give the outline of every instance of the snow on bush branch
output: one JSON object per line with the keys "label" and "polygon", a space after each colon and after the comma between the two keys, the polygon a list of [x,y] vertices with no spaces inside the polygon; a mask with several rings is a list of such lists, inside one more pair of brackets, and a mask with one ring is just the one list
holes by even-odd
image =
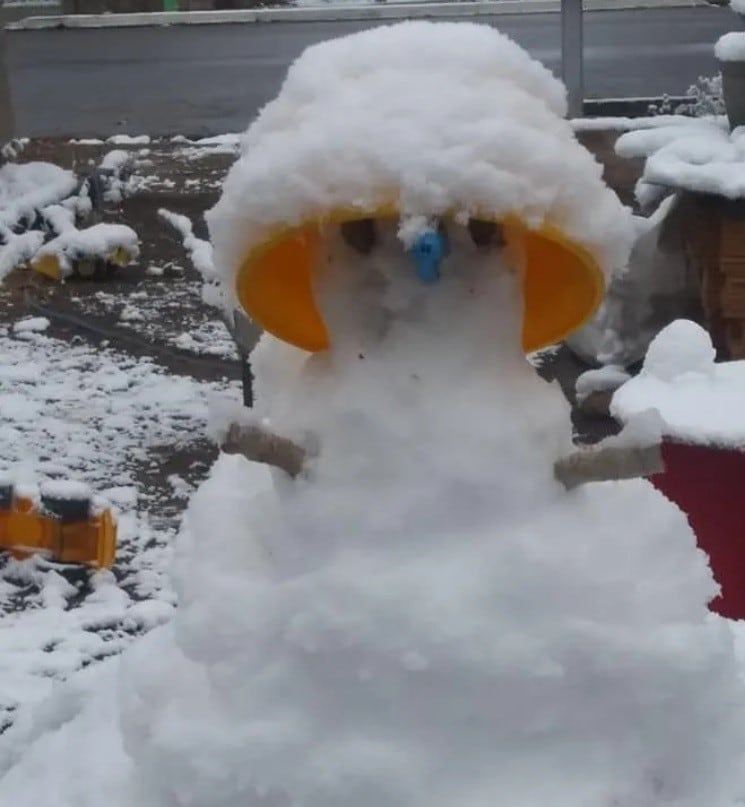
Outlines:
{"label": "snow on bush branch", "polygon": [[176,230],[181,237],[183,245],[194,268],[203,279],[202,298],[205,303],[221,310],[225,310],[226,304],[225,298],[213,260],[213,249],[211,243],[194,235],[192,221],[186,216],[162,208],[157,211],[160,218]]}

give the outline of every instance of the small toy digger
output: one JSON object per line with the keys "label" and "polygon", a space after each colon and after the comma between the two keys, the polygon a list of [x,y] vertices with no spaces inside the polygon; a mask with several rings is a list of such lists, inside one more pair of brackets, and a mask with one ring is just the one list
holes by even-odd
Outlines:
{"label": "small toy digger", "polygon": [[83,564],[97,569],[112,566],[115,554],[117,529],[114,517],[110,509],[96,507],[87,485],[75,482],[47,482],[41,486],[40,495],[25,492],[5,478],[0,478],[0,549],[10,552],[14,557],[20,558],[39,553],[58,563]]}

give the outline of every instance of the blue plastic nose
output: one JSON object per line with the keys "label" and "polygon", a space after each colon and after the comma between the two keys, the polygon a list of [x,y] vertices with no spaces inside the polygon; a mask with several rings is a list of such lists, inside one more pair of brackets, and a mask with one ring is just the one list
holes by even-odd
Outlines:
{"label": "blue plastic nose", "polygon": [[427,230],[417,237],[409,250],[415,261],[417,275],[423,282],[430,283],[436,282],[440,276],[439,265],[447,253],[447,244],[445,236],[441,232],[433,230]]}

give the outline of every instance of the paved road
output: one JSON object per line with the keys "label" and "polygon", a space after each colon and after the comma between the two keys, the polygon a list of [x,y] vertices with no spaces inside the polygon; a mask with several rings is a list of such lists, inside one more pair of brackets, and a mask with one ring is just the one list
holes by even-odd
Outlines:
{"label": "paved road", "polygon": [[[276,93],[288,64],[309,44],[369,27],[375,23],[346,21],[233,25],[182,26],[161,28],[61,30],[13,32],[8,38],[19,133],[32,136],[55,135],[88,136],[125,132],[208,134],[242,130],[257,110]],[[721,34],[741,26],[730,10],[706,7],[587,13],[585,27],[587,97],[619,97],[682,94],[699,75],[716,73],[712,45]],[[559,17],[556,13],[481,18],[506,32],[557,73],[560,62]]]}

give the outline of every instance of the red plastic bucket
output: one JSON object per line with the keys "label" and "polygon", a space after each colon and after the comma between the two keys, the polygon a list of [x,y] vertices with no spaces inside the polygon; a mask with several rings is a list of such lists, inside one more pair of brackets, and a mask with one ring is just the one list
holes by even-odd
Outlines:
{"label": "red plastic bucket", "polygon": [[704,446],[665,442],[662,448],[666,471],[650,479],[658,489],[685,512],[696,535],[699,547],[708,554],[713,574],[721,589],[721,594],[710,603],[711,610],[731,619],[745,619],[745,451],[730,450]]}

